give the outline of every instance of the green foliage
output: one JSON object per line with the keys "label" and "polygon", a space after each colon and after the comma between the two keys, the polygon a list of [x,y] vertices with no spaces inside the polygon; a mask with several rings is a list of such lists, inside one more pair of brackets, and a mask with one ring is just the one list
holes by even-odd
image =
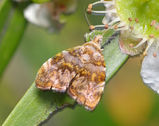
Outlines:
{"label": "green foliage", "polygon": [[[64,104],[69,103],[69,104],[73,104],[73,103],[72,99],[68,98],[66,94],[54,93],[51,91],[41,91],[35,87],[35,86],[34,82],[30,88],[19,102],[6,120],[3,124],[3,126],[11,126],[9,125],[16,126],[21,125],[26,126],[31,125],[29,126],[37,125],[41,122],[42,122],[46,119],[47,119],[50,114],[51,113],[57,111],[57,107],[59,107]],[[105,60],[107,64],[107,77],[106,81],[108,81],[117,71],[126,60],[129,57],[126,55],[121,53],[118,44],[118,38],[117,38],[109,44],[104,48],[103,54],[104,53]],[[104,31],[105,32],[104,36],[110,35],[114,32],[113,31],[109,32],[111,31],[106,32]],[[99,34],[99,31],[94,31],[93,34],[95,34],[91,37],[93,37],[98,34]],[[91,39],[90,35],[87,34],[87,36],[86,40],[87,40]]]}
{"label": "green foliage", "polygon": [[9,125],[16,126],[22,125],[25,126],[32,126],[37,125],[46,119],[50,114],[51,113],[56,110],[56,107],[62,105],[63,102],[64,104],[65,98],[66,98],[64,94],[57,94],[50,91],[41,91],[36,88],[34,82],[31,87],[30,87],[24,96],[20,101],[4,123],[3,126],[11,126]]}
{"label": "green foliage", "polygon": [[32,2],[36,3],[40,3],[40,4],[51,1],[52,0],[32,0]]}
{"label": "green foliage", "polygon": [[13,9],[11,6],[11,1],[9,0],[4,0],[1,5],[0,8],[0,76],[1,76],[8,63],[15,51],[20,42],[20,40],[24,32],[26,25],[26,20],[25,20],[23,15],[23,11],[17,7]]}
{"label": "green foliage", "polygon": [[7,20],[8,17],[7,14],[8,16],[11,9],[11,1],[9,0],[3,0],[2,2],[1,0],[0,9],[0,32],[2,32],[3,28],[4,25]]}

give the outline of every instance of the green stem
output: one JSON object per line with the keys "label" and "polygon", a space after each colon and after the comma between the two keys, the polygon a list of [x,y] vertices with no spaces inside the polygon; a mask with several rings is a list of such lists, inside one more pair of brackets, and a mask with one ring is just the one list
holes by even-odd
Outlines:
{"label": "green stem", "polygon": [[11,10],[12,6],[11,5],[11,1],[9,0],[3,0],[2,2],[1,0],[0,9],[0,32],[2,32],[3,27],[8,17],[9,13]]}
{"label": "green stem", "polygon": [[[1,36],[0,51],[0,76],[1,76],[7,65],[14,53],[16,49],[20,42],[20,40],[24,32],[26,25],[26,20],[24,18],[22,10],[21,10],[17,8],[13,10],[12,9],[12,14],[10,15],[4,15],[6,16],[2,15],[4,16],[2,17],[11,16],[9,21],[8,24],[7,29],[6,27],[4,28],[5,30],[4,36]],[[0,13],[1,15],[1,10]],[[0,27],[1,29],[1,24]]]}

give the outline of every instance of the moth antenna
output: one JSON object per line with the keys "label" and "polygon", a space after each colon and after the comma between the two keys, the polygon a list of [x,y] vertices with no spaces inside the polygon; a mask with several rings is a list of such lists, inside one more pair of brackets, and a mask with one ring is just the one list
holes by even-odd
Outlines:
{"label": "moth antenna", "polygon": [[90,32],[91,31],[95,29],[95,26],[91,25],[90,21],[89,20],[86,12],[84,13],[85,19],[89,27]]}
{"label": "moth antenna", "polygon": [[84,14],[86,22],[87,22],[88,26],[90,26],[91,25],[89,20],[88,19],[87,13],[85,12]]}

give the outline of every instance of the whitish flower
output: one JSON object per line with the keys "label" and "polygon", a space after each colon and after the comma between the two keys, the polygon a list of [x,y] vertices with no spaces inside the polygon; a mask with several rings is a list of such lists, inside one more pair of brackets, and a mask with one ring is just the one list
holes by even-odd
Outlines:
{"label": "whitish flower", "polygon": [[34,3],[29,5],[24,11],[24,15],[27,20],[31,23],[36,25],[50,30],[51,31],[56,31],[61,29],[64,25],[64,21],[60,21],[60,15],[63,13],[71,13],[75,11],[76,5],[76,0],[53,0],[53,1],[41,4]]}
{"label": "whitish flower", "polygon": [[[90,29],[92,30],[101,28],[112,29],[116,31],[120,31],[119,42],[120,47],[122,52],[130,55],[131,56],[137,55],[143,52],[144,56],[145,56],[142,64],[141,73],[144,83],[158,93],[159,93],[159,12],[159,0],[118,0],[106,1],[103,0],[99,1],[89,5],[87,10],[88,12],[94,15],[105,15],[103,22],[104,25],[91,26]],[[105,11],[97,11],[93,10],[95,6],[100,6],[102,5],[106,6],[105,7]]]}

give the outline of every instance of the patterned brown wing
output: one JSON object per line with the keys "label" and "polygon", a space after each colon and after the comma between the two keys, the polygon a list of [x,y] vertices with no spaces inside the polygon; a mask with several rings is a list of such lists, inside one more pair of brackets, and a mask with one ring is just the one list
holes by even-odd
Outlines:
{"label": "patterned brown wing", "polygon": [[93,42],[90,42],[83,45],[83,52],[76,50],[76,53],[70,53],[71,56],[77,57],[80,62],[81,66],[80,67],[79,62],[74,63],[75,67],[77,64],[78,68],[76,71],[77,75],[76,76],[72,81],[72,82],[69,87],[67,93],[80,104],[84,105],[86,109],[90,110],[94,110],[99,101],[104,90],[105,82],[105,76],[106,78],[105,71],[105,67],[104,58],[101,52],[100,48],[97,44]]}
{"label": "patterned brown wing", "polygon": [[65,92],[68,87],[69,87],[70,81],[74,78],[76,74],[73,67],[70,63],[66,63],[64,59],[63,53],[58,53],[54,58],[50,58],[49,60],[45,62],[39,70],[37,74],[36,81],[35,79],[36,87],[41,89],[43,90],[47,90],[51,89],[58,92]]}
{"label": "patterned brown wing", "polygon": [[67,89],[67,93],[80,104],[84,105],[88,110],[92,110],[95,108],[99,101],[104,90],[105,80],[106,75],[105,74],[105,67],[104,58],[101,52],[100,45],[98,40],[100,39],[96,38],[94,39],[96,40],[87,43],[81,46],[76,47],[62,52],[62,53],[57,54],[54,58],[50,58],[47,62],[44,63],[38,72],[35,82],[37,87],[43,90],[47,90],[51,89],[58,92],[65,92]]}

